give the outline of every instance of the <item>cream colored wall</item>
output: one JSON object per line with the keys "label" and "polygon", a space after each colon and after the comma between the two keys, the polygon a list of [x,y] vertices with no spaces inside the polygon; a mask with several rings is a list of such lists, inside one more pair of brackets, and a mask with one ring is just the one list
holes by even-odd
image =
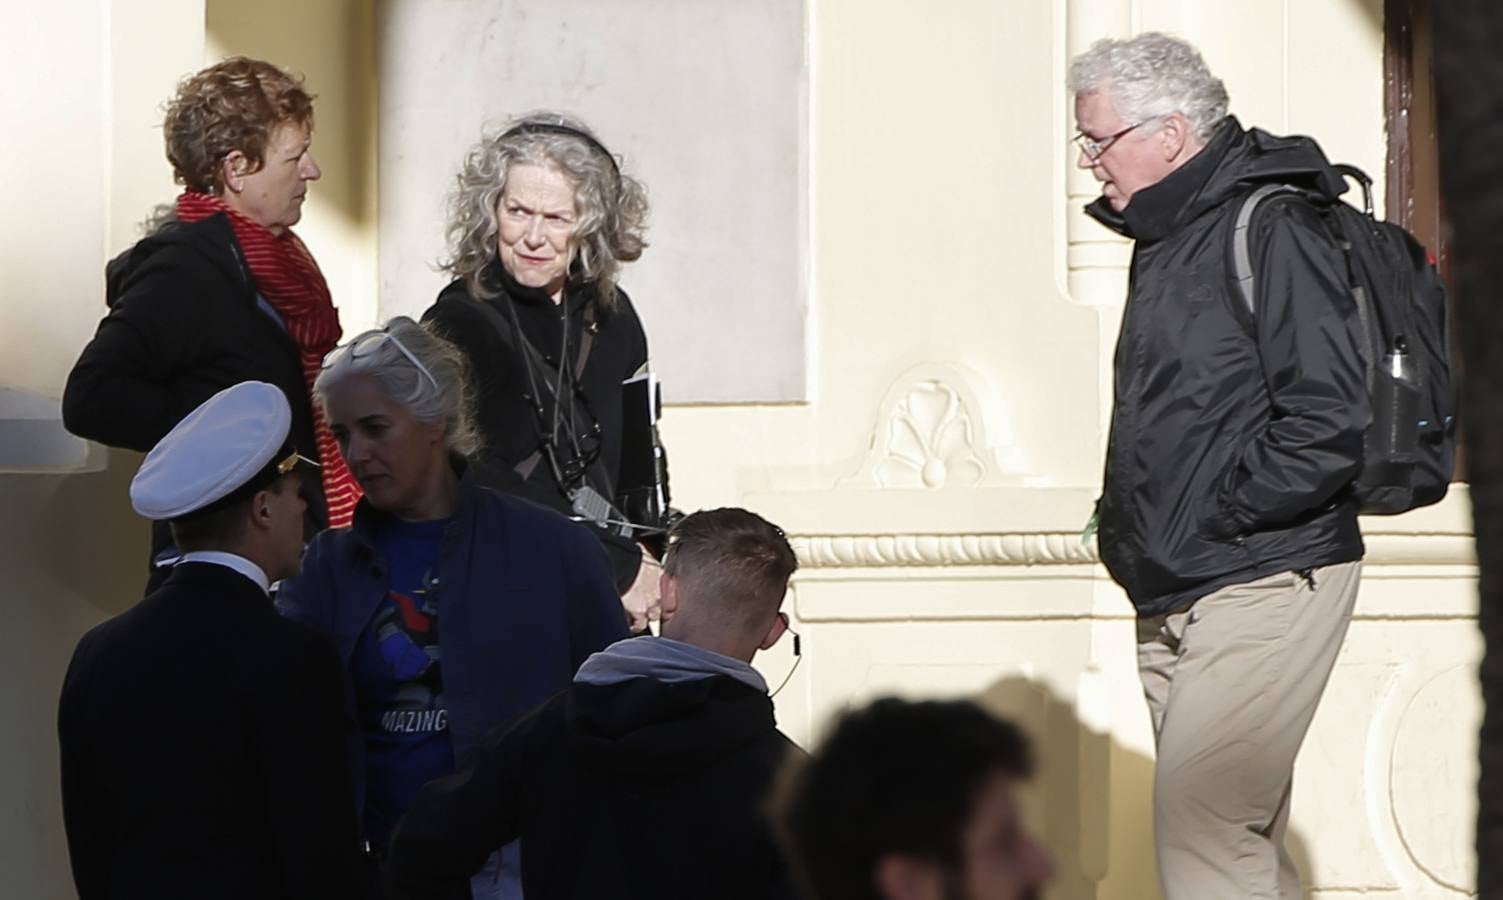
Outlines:
{"label": "cream colored wall", "polygon": [[[171,197],[172,185],[162,154],[158,106],[181,74],[195,67],[203,55],[202,0],[159,0],[150,18],[116,15],[107,3],[68,0],[47,4],[0,4],[0,107],[14,127],[0,172],[0,206],[10,211],[0,234],[0,385],[58,398],[68,369],[104,311],[103,267],[107,258],[134,240],[136,226],[152,204]],[[55,729],[56,699],[72,648],[84,630],[127,605],[144,582],[147,531],[129,510],[124,492],[138,457],[97,452],[81,470],[30,473],[0,468],[0,567],[7,588],[0,602],[0,707],[7,723],[0,733],[0,857],[7,897],[72,898],[59,805]]]}

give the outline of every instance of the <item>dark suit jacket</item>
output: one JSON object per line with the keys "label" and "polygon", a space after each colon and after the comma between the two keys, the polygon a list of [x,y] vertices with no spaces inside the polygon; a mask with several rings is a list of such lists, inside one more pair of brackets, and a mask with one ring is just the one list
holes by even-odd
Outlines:
{"label": "dark suit jacket", "polygon": [[63,685],[59,716],[63,808],[74,876],[81,900],[105,898],[342,898],[359,896],[366,888],[344,742],[349,731],[337,655],[327,638],[279,616],[258,586],[236,571],[209,563],[187,563],[176,568],[163,586],[128,611],[92,629],[79,643]]}

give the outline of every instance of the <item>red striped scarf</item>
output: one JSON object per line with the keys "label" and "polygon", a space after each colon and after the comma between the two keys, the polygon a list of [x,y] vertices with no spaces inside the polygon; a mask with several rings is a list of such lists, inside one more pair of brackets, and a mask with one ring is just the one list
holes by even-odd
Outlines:
{"label": "red striped scarf", "polygon": [[342,334],[337,312],[321,270],[301,240],[289,228],[279,238],[264,227],[230,208],[222,199],[203,193],[186,190],[176,201],[178,219],[189,224],[222,213],[227,216],[259,293],[276,309],[299,352],[306,387],[310,393],[316,444],[331,527],[348,526],[361,492],[342,459],[321,408],[311,397],[311,390],[326,354],[336,346]]}

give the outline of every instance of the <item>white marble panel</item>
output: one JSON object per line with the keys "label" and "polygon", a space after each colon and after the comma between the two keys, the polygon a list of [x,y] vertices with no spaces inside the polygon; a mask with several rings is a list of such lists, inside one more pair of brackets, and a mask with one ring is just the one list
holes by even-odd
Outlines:
{"label": "white marble panel", "polygon": [[464,154],[486,123],[537,108],[561,108],[581,115],[647,188],[652,206],[648,251],[625,269],[621,283],[642,313],[668,402],[790,402],[807,398],[804,176],[804,12],[801,0],[673,0],[509,2],[502,0],[383,0],[378,13],[381,315],[418,314],[430,304],[445,280],[431,265],[443,254],[443,201]]}

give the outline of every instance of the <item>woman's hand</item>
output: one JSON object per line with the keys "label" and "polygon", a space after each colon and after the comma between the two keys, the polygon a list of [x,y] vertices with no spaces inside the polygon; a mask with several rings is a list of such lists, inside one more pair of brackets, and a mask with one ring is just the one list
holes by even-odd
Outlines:
{"label": "woman's hand", "polygon": [[661,565],[643,548],[641,565],[632,585],[622,597],[622,603],[628,617],[630,629],[634,632],[640,632],[647,628],[649,622],[658,620],[662,614],[660,591]]}

